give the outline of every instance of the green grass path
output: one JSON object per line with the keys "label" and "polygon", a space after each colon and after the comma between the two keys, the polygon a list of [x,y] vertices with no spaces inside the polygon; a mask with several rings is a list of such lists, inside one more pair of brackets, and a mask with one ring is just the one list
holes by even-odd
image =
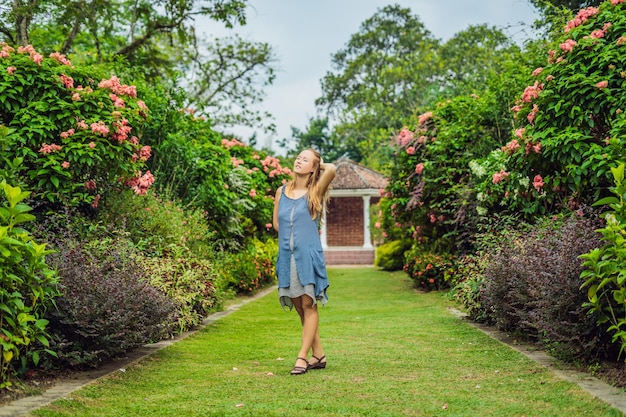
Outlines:
{"label": "green grass path", "polygon": [[619,411],[594,398],[574,384],[560,380],[548,370],[462,321],[447,310],[452,304],[439,293],[417,293],[404,273],[388,273],[369,268],[330,268],[329,304],[320,311],[321,331],[328,360],[328,367],[299,376],[288,375],[299,347],[300,324],[296,312],[282,312],[275,291],[254,301],[187,338],[157,353],[122,372],[118,372],[32,413],[37,416],[133,416],[466,416],[477,417],[498,416],[622,416]]}

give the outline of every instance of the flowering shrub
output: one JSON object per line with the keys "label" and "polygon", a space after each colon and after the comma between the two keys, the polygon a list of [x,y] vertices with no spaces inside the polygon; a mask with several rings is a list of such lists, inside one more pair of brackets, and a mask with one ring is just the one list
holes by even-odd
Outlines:
{"label": "flowering shrub", "polygon": [[76,206],[87,203],[97,208],[102,191],[123,184],[131,188],[138,194],[144,194],[154,180],[152,174],[142,169],[151,152],[150,148],[139,143],[143,126],[148,116],[148,109],[144,102],[137,99],[136,87],[124,84],[116,77],[107,77],[90,67],[73,66],[67,58],[56,52],[45,58],[31,46],[15,49],[2,42],[0,53],[0,122],[11,129],[0,145],[3,160],[11,162],[14,176],[18,178],[32,190],[34,197]]}
{"label": "flowering shrub", "polygon": [[470,180],[470,161],[488,155],[498,144],[507,139],[499,136],[506,133],[494,128],[504,122],[494,109],[498,106],[496,98],[492,93],[487,92],[483,95],[462,96],[439,103],[435,109],[419,116],[415,127],[404,127],[396,138],[396,158],[391,170],[391,176],[381,203],[384,214],[384,230],[391,239],[410,238],[419,245],[436,248],[436,252],[455,251],[468,246],[472,230],[476,228],[473,209],[475,205]]}
{"label": "flowering shrub", "polygon": [[449,254],[437,254],[429,252],[424,252],[422,248],[415,247],[405,253],[405,261],[404,270],[414,281],[416,287],[428,290],[439,290],[450,286],[449,282],[454,276],[456,269],[455,261],[456,257]]}
{"label": "flowering shrub", "polygon": [[28,232],[22,228],[23,224],[34,220],[34,216],[30,214],[31,208],[22,202],[30,195],[17,187],[13,187],[2,181],[0,185],[1,194],[0,217],[0,327],[2,331],[0,335],[0,389],[12,386],[10,379],[16,369],[16,363],[19,359],[23,368],[31,361],[37,366],[42,351],[51,352],[49,348],[48,321],[44,317],[46,310],[53,306],[54,300],[58,294],[56,273],[46,263],[45,258],[51,251],[46,248],[46,244],[38,244]]}
{"label": "flowering shrub", "polygon": [[626,26],[626,6],[623,1],[604,1],[599,7],[590,7],[580,10],[556,38],[544,64],[532,72],[535,81],[523,91],[514,108],[518,125],[513,139],[499,150],[499,164],[490,167],[483,181],[484,193],[493,199],[482,204],[482,208],[498,210],[492,203],[501,202],[504,207],[521,210],[528,215],[547,213],[563,209],[575,209],[582,204],[590,204],[606,194],[611,182],[610,168],[624,157],[626,146],[626,96],[623,92],[626,58],[626,38],[623,33]]}
{"label": "flowering shrub", "polygon": [[271,223],[274,191],[289,177],[290,171],[281,167],[277,159],[270,156],[265,152],[256,150],[235,139],[224,139],[211,129],[211,123],[200,117],[195,117],[191,111],[173,111],[160,102],[161,97],[153,97],[151,92],[147,99],[151,106],[151,113],[158,113],[157,120],[148,127],[147,135],[153,138],[154,157],[148,161],[149,168],[157,177],[155,186],[159,193],[181,201],[183,205],[199,209],[206,213],[206,220],[213,235],[211,239],[216,250],[239,250],[246,245],[245,238],[253,236],[262,237],[267,235],[267,224]]}

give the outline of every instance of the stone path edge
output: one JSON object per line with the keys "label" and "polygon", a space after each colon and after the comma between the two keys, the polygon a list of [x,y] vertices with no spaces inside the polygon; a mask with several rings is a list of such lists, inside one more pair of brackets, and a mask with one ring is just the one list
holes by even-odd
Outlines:
{"label": "stone path edge", "polygon": [[0,407],[0,417],[21,417],[58,399],[66,397],[73,392],[87,385],[115,372],[120,372],[152,354],[157,351],[180,341],[220,319],[238,310],[245,304],[262,297],[276,290],[278,286],[274,285],[259,292],[253,296],[241,299],[221,311],[208,315],[198,327],[183,333],[173,338],[150,344],[144,345],[96,369],[73,374],[71,379],[61,379],[41,394],[22,398]]}
{"label": "stone path edge", "polygon": [[[56,400],[67,396],[73,392],[110,374],[121,371],[157,351],[181,340],[220,319],[238,310],[244,305],[275,291],[277,287],[273,286],[263,290],[250,298],[242,299],[223,310],[210,315],[196,328],[181,334],[174,338],[143,346],[97,369],[74,374],[72,379],[61,380],[41,394],[19,399],[0,407],[0,417],[21,417]],[[451,307],[449,311],[460,319],[496,340],[508,346],[548,369],[562,379],[573,383],[594,396],[616,408],[626,415],[626,393],[621,389],[612,386],[586,373],[568,369],[562,362],[533,346],[521,343],[506,333],[499,331],[492,327],[473,322],[462,312]]]}
{"label": "stone path edge", "polygon": [[498,330],[493,327],[474,322],[468,319],[466,314],[454,308],[448,309],[453,314],[487,335],[524,355],[539,364],[545,367],[562,379],[571,382],[575,384],[595,397],[614,407],[626,415],[626,394],[623,389],[612,386],[597,378],[589,374],[571,369],[568,369],[568,365],[534,346],[522,343],[504,332]]}

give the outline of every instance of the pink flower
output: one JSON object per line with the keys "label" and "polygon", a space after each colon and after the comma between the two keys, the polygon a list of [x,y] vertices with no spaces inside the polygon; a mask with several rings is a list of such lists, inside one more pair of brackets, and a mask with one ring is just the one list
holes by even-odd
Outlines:
{"label": "pink flower", "polygon": [[81,97],[79,93],[73,93],[72,98],[73,101],[80,101],[81,99]]}
{"label": "pink flower", "polygon": [[69,168],[70,164],[69,162],[65,161],[61,164],[62,168],[66,169]]}
{"label": "pink flower", "polygon": [[64,65],[72,66],[71,62],[67,59],[65,55],[61,54],[58,52],[54,52],[49,55],[49,57],[54,59],[60,63]]}
{"label": "pink flower", "polygon": [[151,154],[151,147],[149,146],[144,146],[140,149],[139,154],[139,156],[142,161],[146,161],[150,158]]}
{"label": "pink flower", "polygon": [[536,175],[533,180],[533,187],[538,191],[540,191],[541,187],[543,187],[544,183],[542,178],[541,175]]}
{"label": "pink flower", "polygon": [[396,139],[397,143],[402,147],[404,147],[413,140],[415,134],[406,127],[403,127],[403,128],[398,135]]}
{"label": "pink flower", "polygon": [[70,77],[64,74],[61,74],[59,77],[61,80],[65,87],[69,89],[74,87],[74,80]]}
{"label": "pink flower", "polygon": [[525,132],[525,128],[519,128],[515,130],[515,136],[520,139],[523,139],[523,136]]}
{"label": "pink flower", "polygon": [[96,184],[94,180],[89,180],[84,183],[85,188],[92,190],[97,188]]}
{"label": "pink flower", "polygon": [[91,204],[92,209],[93,208],[97,208],[98,207],[98,203],[101,197],[99,194],[98,195],[97,194]]}
{"label": "pink flower", "polygon": [[412,155],[415,154],[415,148],[413,146],[409,146],[406,150],[406,152],[408,155]]}
{"label": "pink flower", "polygon": [[543,68],[541,67],[536,68],[534,71],[533,71],[531,75],[534,77],[538,76],[543,70]]}
{"label": "pink flower", "polygon": [[565,52],[571,52],[573,49],[577,44],[577,42],[572,39],[569,39],[562,43],[558,46]]}
{"label": "pink flower", "polygon": [[502,169],[500,172],[496,173],[493,174],[492,179],[493,184],[497,184],[498,183],[511,174],[507,172]]}
{"label": "pink flower", "polygon": [[613,6],[620,4],[624,2],[624,0],[611,0],[612,5],[615,5]]}
{"label": "pink flower", "polygon": [[515,139],[513,139],[503,147],[502,146],[501,150],[509,155],[512,155],[516,150],[520,148],[520,146],[519,142]]}
{"label": "pink flower", "polygon": [[551,74],[546,77],[546,82],[552,81],[554,78],[555,77]]}
{"label": "pink flower", "polygon": [[587,21],[591,17],[595,16],[599,12],[598,8],[594,7],[589,7],[584,9],[580,9],[576,17],[568,22],[565,27],[564,30],[566,33],[575,28],[581,25]]}
{"label": "pink flower", "polygon": [[93,141],[89,143],[88,146],[88,147],[92,149],[96,147],[96,145]]}
{"label": "pink flower", "polygon": [[420,125],[424,124],[427,121],[433,117],[433,113],[429,111],[429,112],[424,113],[418,117],[418,121]]}
{"label": "pink flower", "polygon": [[103,136],[107,136],[109,133],[109,129],[105,124],[104,122],[100,121],[99,122],[93,123],[91,125],[91,129],[93,133],[98,133],[102,135]]}
{"label": "pink flower", "polygon": [[539,85],[537,81],[536,81],[533,86],[530,86],[526,87],[522,95],[522,100],[525,102],[530,102],[538,97],[540,92],[543,88],[543,84]]}
{"label": "pink flower", "polygon": [[535,104],[533,104],[533,108],[527,117],[529,123],[532,125],[537,114],[539,110],[538,106]]}
{"label": "pink flower", "polygon": [[257,196],[257,193],[255,189],[251,189],[249,193],[249,196],[253,198]]}
{"label": "pink flower", "polygon": [[109,96],[113,102],[114,107],[120,108],[124,108],[125,107],[125,103],[123,99],[120,98],[116,95],[111,93]]}
{"label": "pink flower", "polygon": [[17,68],[13,66],[9,66],[7,69],[7,72],[9,75],[13,75],[14,72]]}
{"label": "pink flower", "polygon": [[512,111],[515,113],[517,113],[521,110],[523,106],[521,105],[516,105],[512,107],[511,110]]}
{"label": "pink flower", "polygon": [[45,142],[40,149],[39,152],[45,155],[47,154],[56,152],[61,150],[62,148],[61,146],[54,144],[47,145]]}
{"label": "pink flower", "polygon": [[374,225],[376,229],[380,229],[381,228],[381,224],[380,222],[376,222],[375,225]]}
{"label": "pink flower", "polygon": [[424,169],[424,163],[418,163],[415,168],[415,173],[419,175],[421,175]]}
{"label": "pink flower", "polygon": [[265,226],[266,229],[269,230],[273,227],[272,223],[267,223]]}
{"label": "pink flower", "polygon": [[604,80],[606,81],[601,81],[595,84],[596,87],[602,89],[608,87],[608,81]]}
{"label": "pink flower", "polygon": [[85,121],[81,120],[79,121],[77,121],[77,127],[80,129],[85,130],[89,128]]}

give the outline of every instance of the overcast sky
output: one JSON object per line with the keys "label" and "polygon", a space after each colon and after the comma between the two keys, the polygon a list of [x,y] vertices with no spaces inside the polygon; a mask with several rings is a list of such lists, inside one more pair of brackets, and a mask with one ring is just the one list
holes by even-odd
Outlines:
{"label": "overcast sky", "polygon": [[[343,48],[353,34],[359,32],[360,24],[386,5],[395,4],[411,9],[437,39],[446,41],[456,33],[474,24],[489,24],[499,28],[520,43],[531,34],[530,24],[539,16],[527,0],[329,0],[250,0],[247,16],[247,25],[233,29],[246,40],[270,43],[278,56],[278,71],[274,84],[268,88],[264,108],[275,116],[277,134],[272,138],[260,133],[257,140],[258,146],[267,146],[279,152],[275,142],[291,135],[291,125],[304,130],[310,118],[316,116],[315,99],[321,96],[320,80],[331,68],[331,55]],[[198,30],[212,36],[224,36],[227,31],[217,27],[204,25]],[[239,129],[235,132],[245,140],[252,134],[251,130]]]}

